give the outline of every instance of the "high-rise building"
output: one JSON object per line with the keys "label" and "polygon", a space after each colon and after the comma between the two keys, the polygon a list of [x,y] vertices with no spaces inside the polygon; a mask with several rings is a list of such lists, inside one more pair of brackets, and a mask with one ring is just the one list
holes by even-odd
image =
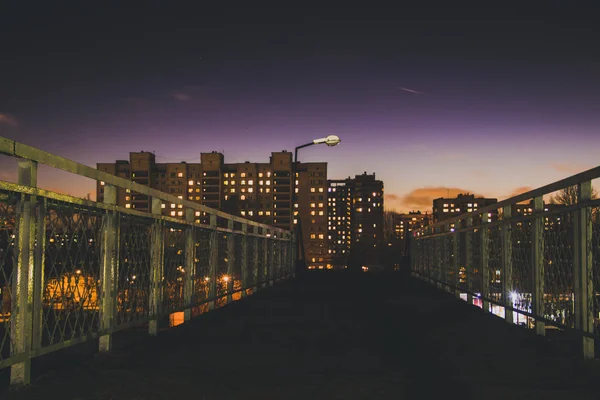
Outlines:
{"label": "high-rise building", "polygon": [[[292,214],[292,153],[285,151],[272,153],[268,163],[225,163],[223,154],[214,151],[200,154],[200,163],[156,163],[154,154],[147,152],[131,152],[128,160],[118,160],[114,163],[97,163],[98,169],[200,204],[262,223],[285,229],[293,229],[294,220],[301,222],[306,262],[316,267],[325,265],[327,224],[327,163],[299,163],[297,169],[297,182],[298,202]],[[118,206],[149,212],[151,208],[151,199],[144,195],[119,189],[117,201]],[[162,203],[162,215],[184,219],[183,207],[173,203]],[[99,182],[97,188],[97,200],[103,201],[103,182]],[[196,211],[196,223],[208,222]]]}
{"label": "high-rise building", "polygon": [[352,242],[352,236],[353,228],[352,224],[353,206],[353,191],[354,187],[351,179],[345,180],[328,180],[328,226],[329,258],[328,267],[335,269],[346,268],[348,259]]}
{"label": "high-rise building", "polygon": [[[375,179],[375,174],[370,175],[366,173],[342,180],[330,180],[328,184],[328,194],[329,212],[328,216],[329,266],[336,267],[347,264],[348,255],[352,249],[359,252],[364,263],[378,264],[378,248],[383,242],[383,182]],[[358,259],[355,254],[353,258]]]}
{"label": "high-rise building", "polygon": [[[497,199],[491,198],[476,197],[471,194],[458,194],[457,198],[438,198],[433,200],[433,212],[434,222],[442,221],[465,213],[474,211],[492,204],[497,203]],[[492,220],[495,218],[497,213],[495,211],[490,214],[489,219]]]}
{"label": "high-rise building", "polygon": [[433,218],[431,214],[423,213],[420,211],[412,211],[407,214],[401,214],[393,212],[386,212],[386,219],[384,225],[388,246],[397,246],[403,256],[408,255],[409,243],[409,237],[412,233],[415,230],[430,224]]}

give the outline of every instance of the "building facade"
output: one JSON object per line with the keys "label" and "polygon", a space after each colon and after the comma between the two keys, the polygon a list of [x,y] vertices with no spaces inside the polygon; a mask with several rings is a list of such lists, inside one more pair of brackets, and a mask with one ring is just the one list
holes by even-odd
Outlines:
{"label": "building facade", "polygon": [[[496,198],[490,198],[476,197],[471,194],[458,194],[457,198],[438,198],[433,200],[433,215],[434,223],[455,217],[464,213],[471,212],[498,202]],[[497,216],[496,210],[488,216],[492,220]]]}
{"label": "building facade", "polygon": [[361,259],[364,264],[378,264],[380,249],[384,241],[383,218],[383,202],[384,186],[382,181],[376,179],[375,174],[366,173],[342,180],[330,180],[328,184],[328,201],[329,205],[328,224],[329,258],[327,267],[338,268],[347,266],[348,258],[351,254],[353,259]]}
{"label": "building facade", "polygon": [[[213,152],[200,154],[200,163],[156,163],[154,154],[149,152],[131,152],[128,160],[118,160],[114,163],[98,163],[97,169],[209,207],[283,229],[293,229],[295,223],[301,222],[305,261],[315,267],[324,266],[327,253],[327,163],[298,163],[295,181],[298,202],[292,206],[292,153],[285,151],[272,153],[268,163],[225,163],[223,153]],[[151,211],[151,198],[119,188],[117,205],[124,207],[147,212]],[[162,203],[162,215],[183,219],[185,214],[182,206],[172,203]],[[103,181],[97,184],[97,199],[102,202],[104,194]],[[200,213],[196,212],[196,223],[208,223]]]}

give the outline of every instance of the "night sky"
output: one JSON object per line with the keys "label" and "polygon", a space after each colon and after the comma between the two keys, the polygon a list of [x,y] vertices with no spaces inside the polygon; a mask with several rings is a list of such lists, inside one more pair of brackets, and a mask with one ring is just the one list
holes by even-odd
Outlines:
{"label": "night sky", "polygon": [[[366,171],[385,181],[387,208],[402,211],[431,208],[431,198],[464,191],[500,198],[542,185],[600,164],[600,13],[587,2],[567,1],[528,2],[528,8],[508,2],[495,2],[496,8],[460,8],[447,1],[445,8],[429,6],[388,9],[356,8],[210,8],[198,1],[195,8],[155,1],[128,7],[101,2],[16,2],[0,5],[0,134],[89,165],[128,158],[129,151],[155,151],[158,162],[199,162],[199,152],[223,151],[226,162],[267,162],[271,151],[287,150],[329,134],[339,135],[343,143],[337,147],[315,146],[300,151],[300,161],[328,161],[330,178],[339,179]],[[95,191],[95,183],[41,170],[41,186],[79,196]],[[2,159],[0,179],[14,179],[14,161]]]}

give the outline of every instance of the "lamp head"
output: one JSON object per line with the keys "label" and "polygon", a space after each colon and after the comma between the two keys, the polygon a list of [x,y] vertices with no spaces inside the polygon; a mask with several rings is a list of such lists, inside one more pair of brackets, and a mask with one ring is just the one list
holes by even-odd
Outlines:
{"label": "lamp head", "polygon": [[338,136],[334,135],[333,135],[326,136],[328,137],[313,140],[314,145],[315,144],[319,144],[324,143],[328,146],[332,147],[335,146],[341,142],[341,140]]}

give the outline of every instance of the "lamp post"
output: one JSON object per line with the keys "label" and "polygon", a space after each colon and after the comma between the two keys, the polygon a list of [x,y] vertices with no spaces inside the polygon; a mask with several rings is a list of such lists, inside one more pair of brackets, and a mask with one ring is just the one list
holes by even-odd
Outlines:
{"label": "lamp post", "polygon": [[[323,138],[315,139],[311,142],[295,147],[294,158],[292,166],[292,183],[291,187],[292,193],[292,223],[294,218],[295,203],[297,203],[296,186],[296,178],[298,158],[298,150],[310,146],[318,144],[325,144],[330,147],[338,145],[341,141],[339,137],[335,135],[330,135]],[[296,266],[296,272],[298,273],[306,269],[305,256],[300,214],[298,212],[297,224],[296,222],[294,232],[300,246],[300,250],[296,252],[296,258],[295,262]]]}

